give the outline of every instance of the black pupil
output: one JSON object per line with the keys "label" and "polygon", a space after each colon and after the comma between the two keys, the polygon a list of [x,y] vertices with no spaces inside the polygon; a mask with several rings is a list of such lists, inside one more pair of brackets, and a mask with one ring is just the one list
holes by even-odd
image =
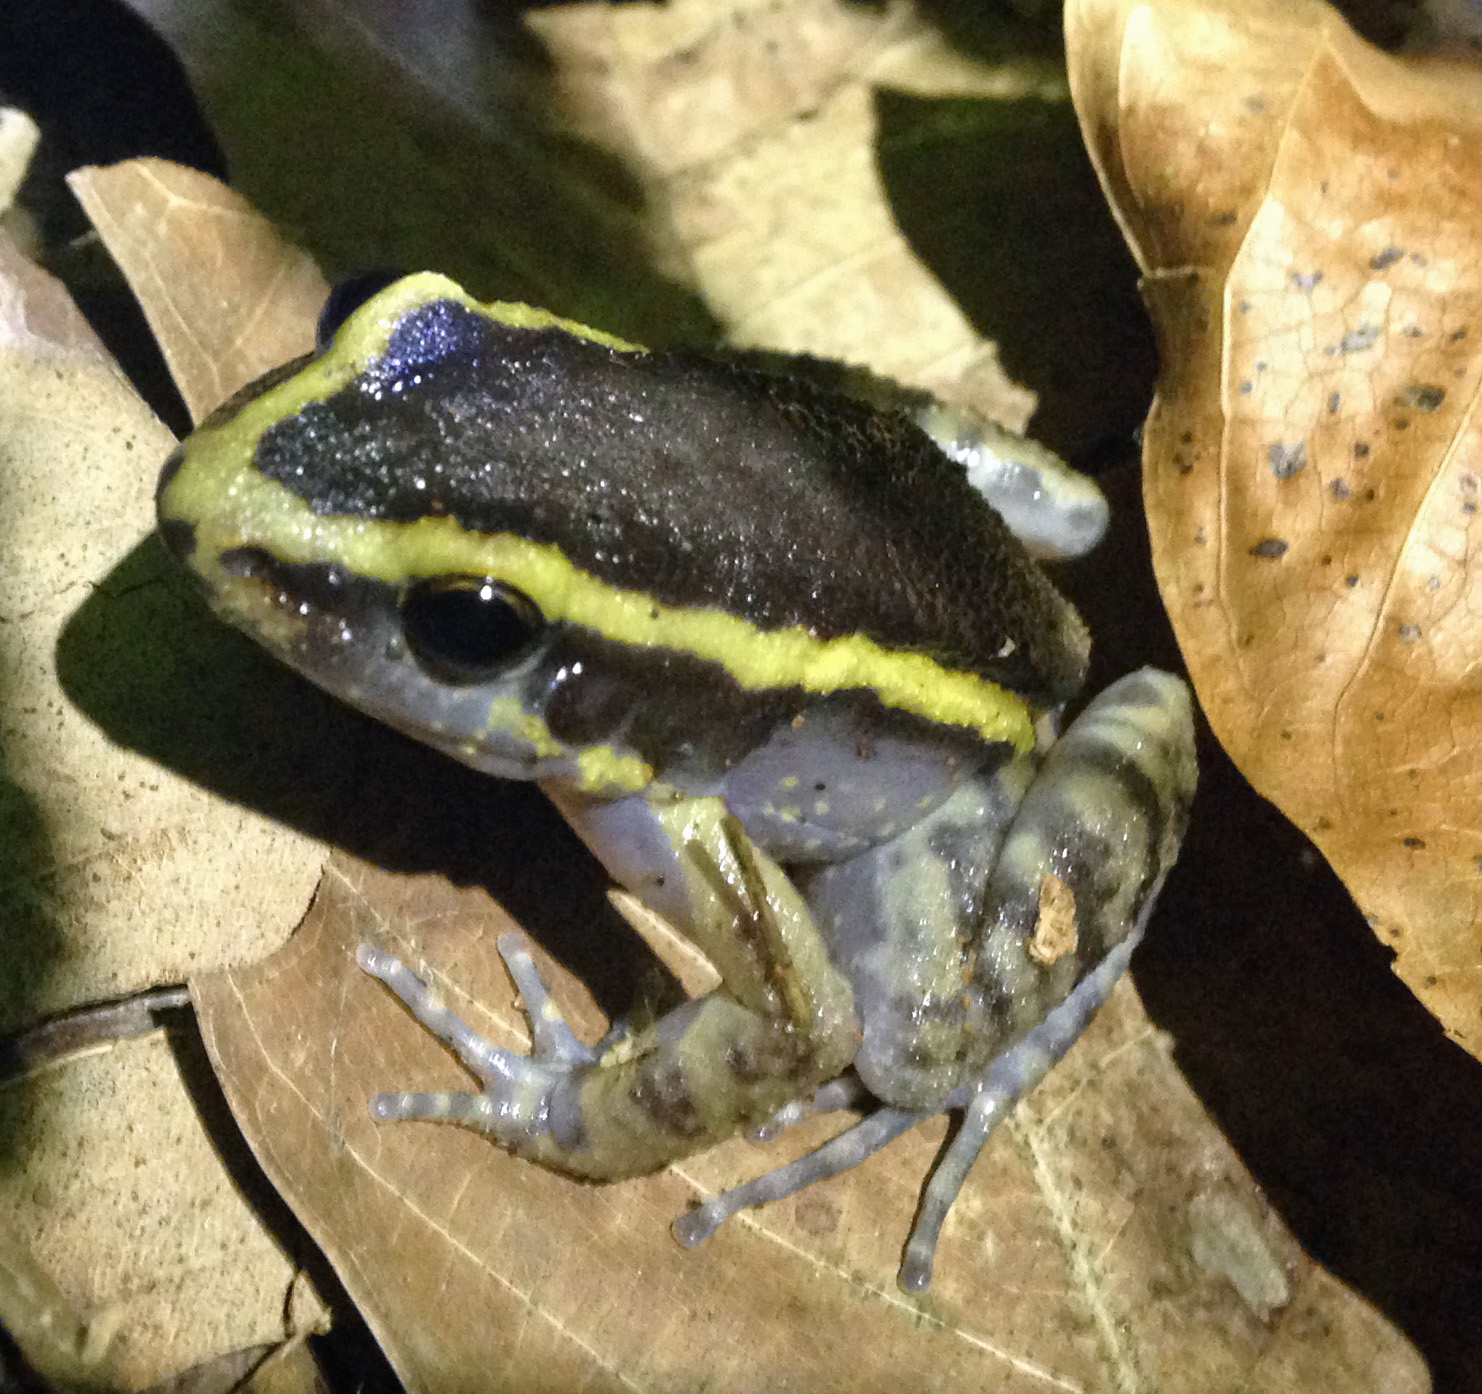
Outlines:
{"label": "black pupil", "polygon": [[402,600],[402,627],[414,655],[425,670],[443,681],[468,684],[493,678],[524,656],[543,624],[538,608],[525,595],[498,581],[472,578],[436,578],[413,583]]}

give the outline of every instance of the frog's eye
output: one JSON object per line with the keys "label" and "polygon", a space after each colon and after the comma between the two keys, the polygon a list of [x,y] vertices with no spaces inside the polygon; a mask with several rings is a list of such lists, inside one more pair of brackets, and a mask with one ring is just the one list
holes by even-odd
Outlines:
{"label": "frog's eye", "polygon": [[350,316],[373,296],[402,278],[405,273],[378,268],[343,279],[332,289],[320,313],[316,331],[316,348],[321,352],[327,349],[339,329]]}
{"label": "frog's eye", "polygon": [[401,601],[402,626],[409,648],[420,667],[438,681],[462,686],[488,681],[509,670],[527,656],[544,627],[544,617],[533,601],[515,588],[495,579],[466,576],[445,576],[418,580],[407,586]]}

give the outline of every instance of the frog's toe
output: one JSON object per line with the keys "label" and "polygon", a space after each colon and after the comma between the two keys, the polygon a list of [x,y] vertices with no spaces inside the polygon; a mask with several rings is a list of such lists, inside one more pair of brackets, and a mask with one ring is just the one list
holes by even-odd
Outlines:
{"label": "frog's toe", "polygon": [[868,1117],[801,1158],[707,1200],[672,1222],[672,1234],[684,1247],[694,1247],[711,1237],[725,1220],[740,1210],[785,1198],[819,1181],[852,1169],[930,1115],[880,1108]]}
{"label": "frog's toe", "polygon": [[529,1023],[536,1057],[581,1066],[596,1065],[600,1051],[582,1042],[571,1030],[545,984],[533,959],[520,936],[506,933],[498,939],[497,948],[522,998]]}
{"label": "frog's toe", "polygon": [[422,1092],[418,1093],[384,1093],[373,1096],[369,1105],[371,1117],[378,1122],[418,1120],[457,1122],[479,1126],[491,1115],[494,1105],[488,1095],[468,1092]]}
{"label": "frog's toe", "polygon": [[595,1061],[595,1052],[573,1035],[551,999],[528,952],[516,936],[504,936],[498,946],[525,1001],[531,1024],[534,1054],[525,1055],[488,1041],[445,1005],[436,991],[393,955],[365,944],[359,947],[356,958],[362,969],[384,983],[405,1004],[417,1021],[452,1050],[483,1084],[483,1092],[382,1093],[371,1101],[371,1115],[378,1121],[426,1120],[459,1123],[485,1132],[518,1151],[550,1130],[553,1102],[577,1073]]}
{"label": "frog's toe", "polygon": [[760,1144],[772,1141],[788,1129],[813,1116],[852,1107],[868,1097],[868,1091],[858,1076],[851,1071],[820,1087],[811,1097],[795,1100],[785,1105],[765,1121],[748,1132],[748,1140]]}

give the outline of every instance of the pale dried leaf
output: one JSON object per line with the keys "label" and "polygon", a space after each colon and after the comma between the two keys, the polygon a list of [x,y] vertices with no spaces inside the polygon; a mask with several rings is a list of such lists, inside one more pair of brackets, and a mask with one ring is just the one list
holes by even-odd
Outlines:
{"label": "pale dried leaf", "polygon": [[[736,1140],[646,1179],[596,1187],[550,1174],[459,1128],[374,1124],[366,1102],[378,1090],[469,1087],[456,1064],[353,959],[356,943],[373,940],[432,975],[450,1005],[495,1040],[527,1047],[523,1018],[492,944],[509,922],[479,893],[335,862],[299,935],[270,962],[199,979],[193,986],[207,1042],[234,1109],[267,1171],[329,1255],[411,1389],[464,1388],[481,1372],[488,1389],[691,1389],[702,1383],[848,1391],[875,1386],[909,1364],[941,1389],[1122,1388],[1139,1376],[1163,1391],[1423,1389],[1424,1371],[1381,1321],[1300,1253],[1181,1082],[1125,984],[1089,1034],[983,1157],[945,1232],[932,1292],[919,1300],[899,1294],[893,1277],[920,1181],[943,1139],[938,1120],[851,1173],[736,1221],[698,1252],[677,1247],[667,1224],[692,1201],[821,1141],[838,1123],[823,1119],[764,1149]],[[582,1034],[595,1039],[604,1022],[569,976],[554,968],[554,988]],[[1306,1334],[1318,1319],[1341,1334],[1315,1345]]]}
{"label": "pale dried leaf", "polygon": [[[0,624],[5,636],[3,833],[0,921],[5,927],[5,972],[0,974],[0,1022],[7,1031],[41,1016],[182,977],[195,965],[261,954],[274,942],[263,907],[282,906],[281,934],[305,904],[318,862],[293,855],[269,821],[215,798],[128,747],[153,720],[183,738],[193,727],[198,696],[175,677],[200,662],[202,624],[182,624],[180,596],[160,582],[164,561],[151,541],[153,478],[174,441],[132,393],[60,287],[5,245],[0,256]],[[0,1207],[34,1262],[94,1328],[118,1325],[113,1368],[134,1388],[231,1345],[280,1336],[293,1270],[220,1165],[162,1036],[14,1080],[0,1097],[0,1127],[12,1140]],[[220,1269],[220,1281],[201,1287],[202,1268]]]}
{"label": "pale dried leaf", "polygon": [[324,302],[328,287],[310,256],[292,247],[243,199],[207,175],[155,158],[75,171],[67,181],[138,298],[194,421],[264,371],[314,348],[313,315]]}
{"label": "pale dried leaf", "polygon": [[191,612],[174,588],[159,585],[165,560],[152,540],[154,479],[174,440],[134,395],[57,284],[8,249],[0,248],[0,540],[0,590],[7,643],[6,711],[7,845],[0,899],[12,969],[0,979],[0,1024],[7,1025],[185,976],[197,966],[265,953],[274,940],[261,918],[264,907],[278,907],[288,926],[301,913],[318,870],[313,852],[287,850],[273,824],[166,774],[134,750],[162,729],[183,741],[200,726],[199,695],[177,679],[200,666],[201,636],[218,632],[203,620],[183,622]]}
{"label": "pale dried leaf", "polygon": [[529,23],[551,51],[562,118],[581,136],[620,155],[651,191],[654,218],[676,238],[693,277],[731,342],[869,363],[880,372],[972,404],[991,417],[1022,428],[1034,398],[1005,377],[996,355],[905,241],[892,215],[873,150],[876,88],[901,82],[932,91],[1018,96],[1026,84],[1022,73],[998,74],[964,62],[910,6],[896,5],[877,15],[829,0],[718,6],[706,0],[682,0],[666,7],[579,5],[532,13]]}
{"label": "pale dried leaf", "polygon": [[25,176],[39,139],[39,131],[29,114],[15,108],[0,108],[0,214],[8,211]]}
{"label": "pale dried leaf", "polygon": [[[76,1310],[89,1313],[95,1344],[107,1344],[102,1366],[119,1389],[138,1389],[226,1350],[283,1339],[296,1272],[225,1171],[163,1031],[67,1062],[5,1091],[7,1124],[22,1134],[8,1157],[3,1203],[15,1237]],[[307,1304],[293,1303],[292,1317],[306,1332],[322,1322],[323,1310],[310,1293]]]}
{"label": "pale dried leaf", "polygon": [[1482,1056],[1482,829],[1474,815],[1482,780],[1482,710],[1475,677],[1482,651],[1482,568],[1472,556],[1482,478],[1476,387],[1482,376],[1482,72],[1397,59],[1367,47],[1319,0],[1277,3],[1080,0],[1068,13],[1078,108],[1103,181],[1147,277],[1144,290],[1162,336],[1165,372],[1145,436],[1146,492],[1157,574],[1206,713],[1241,770],[1321,847],[1380,936],[1397,950],[1396,970],[1463,1046]]}

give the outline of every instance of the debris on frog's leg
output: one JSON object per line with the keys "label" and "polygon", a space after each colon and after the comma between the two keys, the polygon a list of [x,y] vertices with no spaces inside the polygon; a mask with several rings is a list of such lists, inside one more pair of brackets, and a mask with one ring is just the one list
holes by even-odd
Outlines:
{"label": "debris on frog's leg", "polygon": [[727,1219],[739,1210],[783,1199],[819,1181],[854,1168],[932,1114],[908,1112],[881,1108],[859,1123],[799,1159],[709,1199],[672,1222],[672,1232],[680,1244],[692,1248],[710,1238]]}
{"label": "debris on frog's leg", "polygon": [[811,1097],[795,1100],[785,1105],[764,1122],[746,1134],[749,1141],[759,1144],[773,1141],[787,1130],[808,1118],[821,1114],[849,1108],[869,1097],[869,1092],[857,1075],[850,1073],[841,1076],[821,1087]]}
{"label": "debris on frog's leg", "polygon": [[941,1227],[984,1144],[1017,1101],[1034,1089],[1080,1037],[1125,970],[1142,933],[1140,925],[1109,953],[1044,1020],[989,1065],[967,1100],[962,1125],[928,1181],[906,1248],[898,1280],[902,1290],[917,1293],[929,1286]]}
{"label": "debris on frog's leg", "polygon": [[1075,917],[1075,898],[1073,888],[1055,873],[1047,873],[1041,878],[1039,894],[1039,911],[1034,931],[1027,945],[1029,955],[1037,963],[1046,966],[1075,951],[1079,943]]}

